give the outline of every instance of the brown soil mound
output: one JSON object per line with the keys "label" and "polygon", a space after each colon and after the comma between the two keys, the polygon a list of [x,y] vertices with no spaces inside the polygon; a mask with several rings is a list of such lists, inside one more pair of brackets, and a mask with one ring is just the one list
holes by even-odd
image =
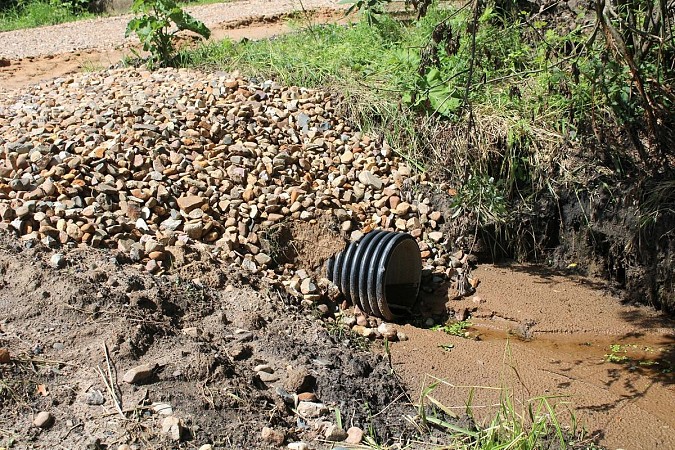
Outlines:
{"label": "brown soil mound", "polygon": [[[156,411],[169,406],[182,425],[181,439],[192,449],[208,443],[227,448],[266,448],[270,445],[260,439],[263,426],[275,429],[284,441],[311,440],[323,431],[297,414],[293,396],[296,392],[312,392],[327,408],[323,416],[333,423],[339,409],[345,428],[354,425],[369,429],[380,439],[397,439],[413,433],[402,417],[411,413],[402,382],[392,374],[385,358],[354,348],[354,343],[329,334],[311,310],[298,309],[273,286],[259,280],[247,280],[231,268],[206,259],[195,259],[174,275],[155,277],[127,266],[122,268],[109,253],[88,249],[70,254],[68,266],[60,271],[49,266],[49,254],[42,248],[25,249],[4,234],[0,243],[0,307],[4,313],[0,326],[0,346],[9,350],[11,362],[0,365],[0,420],[4,442],[12,441],[21,448],[53,448],[66,443],[73,448],[114,448],[121,444],[133,444],[148,448],[168,448],[179,445],[161,428],[167,416]],[[129,369],[147,364],[154,370],[144,381],[131,384],[121,379]],[[39,411],[51,413],[53,424],[43,430],[32,423]],[[110,388],[115,391],[122,414],[117,409]]]}

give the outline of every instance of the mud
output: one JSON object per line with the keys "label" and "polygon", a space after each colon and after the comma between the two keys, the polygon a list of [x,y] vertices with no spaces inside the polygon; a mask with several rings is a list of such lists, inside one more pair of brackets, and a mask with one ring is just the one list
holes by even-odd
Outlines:
{"label": "mud", "polygon": [[670,313],[675,313],[675,273],[673,263],[675,252],[675,237],[672,232],[675,227],[675,217],[666,201],[661,206],[662,210],[656,223],[646,223],[645,208],[635,207],[644,203],[649,194],[647,186],[620,186],[612,190],[601,188],[589,193],[582,193],[579,198],[562,198],[561,219],[563,223],[557,248],[553,255],[555,264],[562,267],[576,261],[583,272],[610,280],[612,284],[622,290],[623,297],[628,301],[652,306]]}
{"label": "mud", "polygon": [[471,323],[468,339],[410,325],[403,327],[410,340],[393,346],[392,353],[395,368],[409,384],[413,397],[438,378],[448,383],[440,385],[433,395],[458,412],[463,412],[473,390],[472,410],[479,422],[494,418],[501,395],[510,395],[519,413],[525,413],[528,401],[544,395],[557,405],[561,420],[575,418],[579,428],[608,448],[675,448],[675,420],[671,413],[675,398],[675,322],[650,308],[624,305],[611,294],[604,281],[582,277],[573,273],[523,265],[498,266],[482,265],[472,274],[482,280],[474,297],[458,301],[449,300],[442,292],[424,299],[427,314],[441,313],[445,306]]}

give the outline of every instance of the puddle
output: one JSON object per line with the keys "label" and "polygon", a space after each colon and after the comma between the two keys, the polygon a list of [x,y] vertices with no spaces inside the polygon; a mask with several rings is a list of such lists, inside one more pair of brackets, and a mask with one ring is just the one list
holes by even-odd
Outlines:
{"label": "puddle", "polygon": [[592,334],[572,335],[532,332],[527,336],[523,336],[520,330],[498,328],[484,321],[472,321],[472,327],[467,329],[471,337],[483,342],[497,342],[518,341],[525,344],[529,349],[554,361],[574,361],[578,364],[596,364],[600,362],[612,364],[629,372],[639,372],[649,376],[663,376],[664,380],[670,375],[675,378],[675,337],[662,335],[641,335],[637,333],[632,336],[613,337],[592,335]]}

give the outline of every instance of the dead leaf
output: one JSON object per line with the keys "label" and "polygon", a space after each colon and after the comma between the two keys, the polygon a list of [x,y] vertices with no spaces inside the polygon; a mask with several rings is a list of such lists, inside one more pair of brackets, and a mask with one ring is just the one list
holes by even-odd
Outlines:
{"label": "dead leaf", "polygon": [[41,394],[41,395],[45,397],[49,395],[49,393],[47,390],[46,385],[42,384],[38,384],[40,385],[37,385],[37,392]]}

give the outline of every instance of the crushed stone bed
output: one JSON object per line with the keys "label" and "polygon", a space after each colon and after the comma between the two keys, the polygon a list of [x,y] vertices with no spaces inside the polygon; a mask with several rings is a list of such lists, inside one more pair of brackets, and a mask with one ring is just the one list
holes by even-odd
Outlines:
{"label": "crushed stone bed", "polygon": [[[472,290],[465,272],[469,255],[451,254],[443,231],[444,212],[434,209],[427,194],[431,186],[423,174],[416,174],[388,145],[352,129],[336,112],[339,99],[325,92],[295,87],[285,87],[271,81],[249,80],[228,74],[169,69],[154,71],[119,69],[52,80],[0,102],[0,229],[11,230],[28,245],[42,244],[61,254],[79,245],[112,249],[120,263],[134,263],[157,275],[183,263],[186,253],[202,251],[251,273],[277,281],[287,292],[311,302],[320,300],[322,294],[335,295],[321,264],[351,240],[374,228],[409,232],[419,243],[427,278],[437,285],[451,279],[460,293]],[[51,262],[56,267],[65,266],[67,259],[56,256]]]}

